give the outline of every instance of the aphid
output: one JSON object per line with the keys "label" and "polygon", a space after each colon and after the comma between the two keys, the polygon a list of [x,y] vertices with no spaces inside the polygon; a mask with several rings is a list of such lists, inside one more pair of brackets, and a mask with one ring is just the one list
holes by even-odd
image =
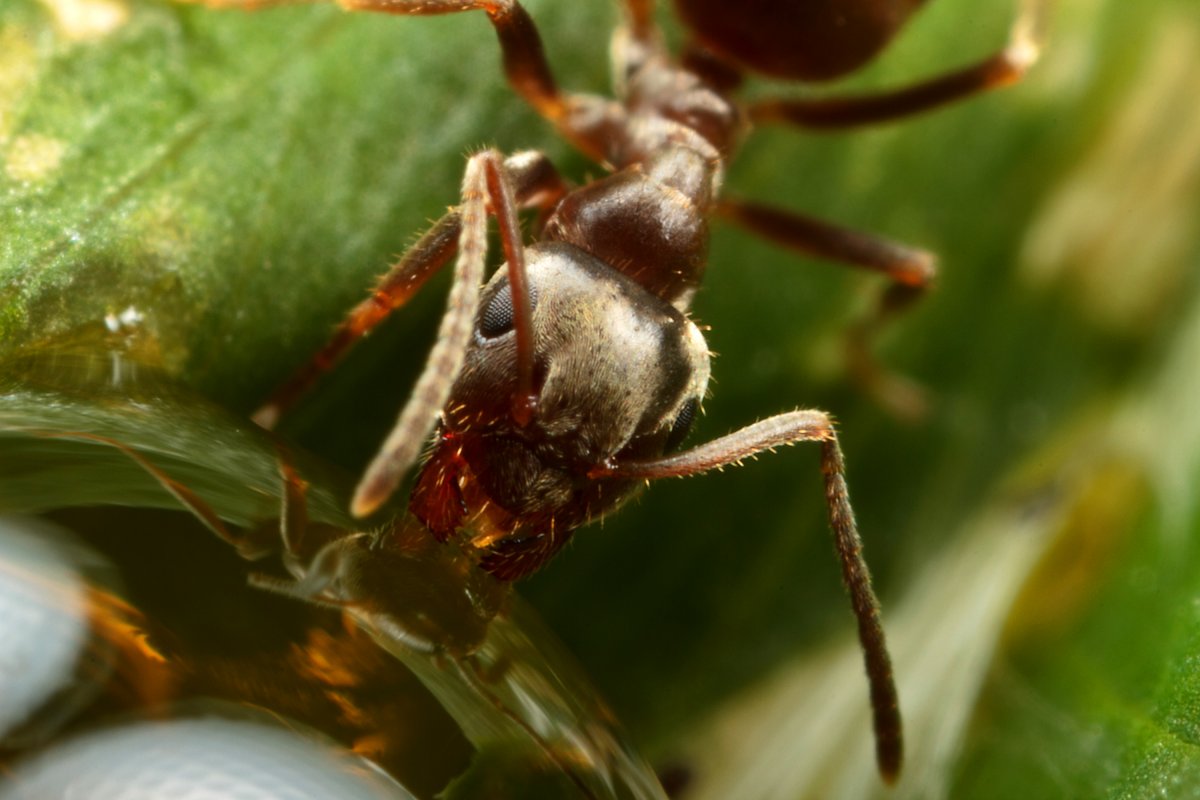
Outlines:
{"label": "aphid", "polygon": [[[832,420],[824,411],[800,410],[779,414],[697,447],[680,449],[706,392],[709,370],[708,346],[687,313],[706,266],[709,219],[720,214],[791,249],[885,274],[892,281],[876,315],[852,337],[852,364],[869,391],[902,407],[911,405],[867,355],[867,334],[883,319],[913,301],[933,278],[932,257],[927,253],[790,212],[720,197],[724,172],[750,122],[785,122],[807,128],[843,128],[901,117],[1014,81],[1036,57],[1034,11],[1021,15],[1008,48],[966,68],[900,90],[855,97],[738,103],[733,95],[746,71],[802,80],[827,80],[854,71],[880,52],[922,0],[728,4],[714,0],[676,0],[676,7],[695,39],[678,60],[665,51],[648,0],[627,0],[614,43],[619,99],[563,92],[555,82],[533,22],[517,0],[339,0],[345,8],[414,15],[485,11],[497,34],[509,84],[569,141],[611,173],[571,188],[542,153],[479,152],[466,164],[461,204],[439,219],[340,326],[330,342],[273,395],[255,418],[268,427],[359,338],[407,300],[433,273],[454,259],[454,280],[436,344],[400,417],[356,489],[351,511],[360,518],[372,514],[390,497],[434,436],[407,508],[437,541],[457,540],[486,573],[506,582],[536,571],[568,541],[576,528],[616,508],[647,480],[700,474],[781,445],[819,442],[829,518],[858,625],[870,685],[879,769],[889,783],[899,774],[903,747],[897,698],[879,614],[847,492],[842,455]],[[496,216],[506,263],[484,286],[488,216]],[[535,243],[525,245],[517,213],[536,209],[544,223]],[[309,574],[316,586],[338,570],[316,567]]]}
{"label": "aphid", "polygon": [[[162,714],[166,701],[195,698],[253,705],[320,730],[345,744],[368,740],[373,761],[397,777],[411,770],[413,718],[401,710],[413,676],[396,681],[394,656],[440,698],[463,732],[494,744],[501,740],[515,747],[498,769],[545,771],[573,783],[584,797],[662,797],[650,768],[627,745],[588,685],[537,631],[516,620],[509,586],[477,568],[466,551],[440,544],[408,514],[380,538],[309,519],[310,487],[286,446],[271,437],[249,433],[218,413],[204,417],[213,429],[232,425],[232,450],[253,460],[273,451],[281,480],[282,513],[277,525],[265,519],[245,527],[227,526],[228,496],[221,512],[136,445],[105,435],[74,429],[14,427],[7,433],[112,448],[128,458],[218,538],[248,560],[279,551],[294,579],[254,574],[250,585],[347,612],[353,629],[304,615],[305,636],[276,642],[282,648],[266,658],[232,656],[221,646],[187,644],[190,639],[106,595],[91,603],[90,617],[113,618],[111,640],[124,654],[115,670],[124,679],[86,681],[86,701],[102,691],[106,702],[79,704],[78,721],[90,722],[118,708]],[[119,428],[154,418],[153,404],[138,410],[134,418],[108,417]],[[14,630],[29,648],[45,637],[19,625]],[[54,575],[19,569],[18,573],[40,585]],[[274,625],[284,619],[275,612],[258,622]],[[278,490],[257,484],[257,491],[272,495]],[[22,690],[21,675],[12,675],[13,687]],[[245,635],[246,617],[235,626]],[[91,657],[89,670],[101,663]]]}

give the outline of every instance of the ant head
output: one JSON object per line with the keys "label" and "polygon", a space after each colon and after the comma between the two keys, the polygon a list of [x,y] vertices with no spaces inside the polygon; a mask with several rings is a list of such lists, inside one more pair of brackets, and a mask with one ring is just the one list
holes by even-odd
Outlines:
{"label": "ant head", "polygon": [[803,2],[781,2],[777,0],[748,0],[735,4],[722,0],[674,0],[680,16],[701,42],[716,54],[750,70],[777,78],[810,81],[831,80],[857,70],[877,55],[925,0],[807,0]]}
{"label": "ant head", "polygon": [[544,243],[526,251],[533,307],[537,409],[532,423],[523,429],[512,422],[512,398],[516,383],[516,352],[511,293],[506,270],[500,269],[484,290],[474,338],[445,414],[448,429],[462,433],[482,431],[527,441],[543,461],[570,470],[588,468],[613,457],[653,457],[683,438],[681,419],[690,420],[704,394],[709,374],[709,350],[698,328],[685,315],[632,280],[579,249],[564,243]]}

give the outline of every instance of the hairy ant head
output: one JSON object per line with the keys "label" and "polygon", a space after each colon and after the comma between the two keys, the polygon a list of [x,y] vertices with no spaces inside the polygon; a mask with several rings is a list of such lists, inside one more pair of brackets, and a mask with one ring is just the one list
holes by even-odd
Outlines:
{"label": "hairy ant head", "polygon": [[484,290],[474,336],[444,412],[440,439],[422,472],[410,508],[433,532],[447,536],[467,522],[462,509],[474,506],[476,496],[486,497],[490,526],[509,531],[513,562],[493,563],[492,574],[509,579],[539,566],[549,549],[557,549],[574,528],[617,507],[643,482],[622,478],[595,480],[589,477],[597,467],[616,461],[658,458],[681,443],[704,394],[709,376],[708,348],[696,325],[669,303],[573,245],[543,242],[526,250],[528,282],[538,299],[532,316],[536,413],[527,425],[513,419],[518,348],[514,331],[498,324],[511,292],[507,270],[499,270]]}
{"label": "hairy ant head", "polygon": [[484,291],[473,343],[447,405],[446,427],[457,435],[482,434],[522,439],[556,466],[586,469],[631,449],[640,457],[661,455],[676,428],[677,420],[704,395],[709,373],[708,349],[697,327],[684,314],[625,276],[569,244],[548,243],[527,249],[530,292],[536,299],[533,316],[537,413],[529,427],[512,423],[510,393],[515,387],[516,344],[511,322],[503,325],[511,291],[506,270],[499,270]]}

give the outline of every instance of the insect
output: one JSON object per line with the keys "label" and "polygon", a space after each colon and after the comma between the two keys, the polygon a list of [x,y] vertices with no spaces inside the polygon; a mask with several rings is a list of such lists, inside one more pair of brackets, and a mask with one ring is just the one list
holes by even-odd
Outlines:
{"label": "insect", "polygon": [[[269,435],[247,430],[235,419],[198,401],[186,415],[160,395],[144,404],[110,407],[105,434],[58,425],[65,415],[49,414],[35,427],[20,423],[4,428],[5,437],[39,439],[104,461],[103,448],[115,451],[139,468],[128,487],[150,480],[212,533],[243,558],[256,560],[278,552],[292,577],[254,573],[250,585],[309,602],[307,607],[263,603],[250,591],[229,603],[238,616],[230,642],[218,643],[231,632],[221,623],[199,638],[180,618],[158,622],[158,611],[190,593],[151,559],[120,566],[133,583],[143,583],[149,569],[164,591],[143,592],[144,605],[134,608],[110,593],[93,593],[77,626],[103,624],[104,643],[121,653],[114,669],[102,669],[112,658],[89,657],[82,702],[70,704],[73,715],[50,714],[47,723],[87,724],[119,710],[171,714],[165,703],[215,699],[241,706],[248,703],[319,730],[348,747],[366,742],[373,761],[399,779],[428,783],[430,792],[456,773],[414,768],[411,731],[423,727],[411,714],[421,703],[414,678],[430,689],[476,747],[506,742],[512,749],[492,766],[503,772],[532,770],[574,785],[585,797],[662,797],[652,771],[628,745],[593,690],[537,628],[522,620],[508,586],[475,567],[465,551],[439,544],[408,515],[381,541],[330,522],[327,478],[317,466]],[[267,471],[247,470],[252,498],[236,490],[216,505],[158,464],[200,450],[187,431],[228,435],[221,456],[233,453]],[[157,427],[167,416],[182,427],[184,438],[167,443],[135,434],[131,443],[120,433]],[[53,573],[17,569],[14,577],[56,589]],[[257,502],[277,494],[283,503],[278,523],[257,516],[268,508]],[[40,408],[62,397],[54,388],[35,390],[25,397]],[[18,645],[36,646],[37,628],[17,624]],[[48,684],[5,675],[19,694]],[[246,631],[257,629],[270,643],[244,650]],[[191,474],[225,477],[224,459]],[[91,513],[75,518],[91,535],[111,527],[102,521],[91,530]],[[351,626],[309,607],[337,608]],[[61,616],[77,609],[61,602],[51,609]],[[278,638],[263,627],[290,631]],[[396,672],[396,659],[411,669]],[[156,537],[162,520],[150,525]]]}
{"label": "insect", "polygon": [[[468,159],[459,204],[438,220],[346,318],[329,342],[272,395],[254,418],[268,428],[357,341],[453,260],[454,279],[435,345],[398,420],[358,485],[350,508],[357,517],[371,516],[393,495],[432,438],[407,508],[437,542],[456,541],[484,571],[503,583],[527,577],[563,547],[578,527],[615,509],[648,480],[701,474],[785,444],[819,443],[829,521],[857,622],[870,687],[879,771],[889,783],[899,774],[903,748],[898,702],[879,612],[848,495],[842,454],[832,418],[821,410],[798,410],[777,415],[701,445],[682,449],[709,383],[709,355],[703,336],[687,314],[706,267],[709,220],[725,217],[793,250],[885,274],[891,282],[874,316],[851,336],[851,364],[868,391],[899,406],[913,405],[869,355],[869,335],[882,321],[911,304],[933,279],[933,258],[922,251],[788,211],[721,197],[725,169],[751,122],[781,122],[813,129],[845,128],[902,117],[1015,81],[1036,57],[1037,6],[1021,15],[1008,47],[974,65],[898,90],[857,97],[765,100],[742,106],[734,95],[746,73],[817,82],[854,72],[885,47],[922,0],[781,3],[762,0],[733,6],[714,0],[676,0],[676,9],[694,39],[678,59],[664,48],[649,0],[626,0],[614,41],[618,99],[566,92],[557,86],[532,18],[516,0],[339,0],[347,9],[409,15],[485,12],[499,40],[505,74],[513,89],[577,148],[610,171],[604,177],[571,187],[542,153],[481,151]],[[485,284],[488,219],[495,216],[506,263]],[[540,216],[536,242],[525,244],[518,214],[530,209]],[[336,571],[312,570],[317,585]]]}

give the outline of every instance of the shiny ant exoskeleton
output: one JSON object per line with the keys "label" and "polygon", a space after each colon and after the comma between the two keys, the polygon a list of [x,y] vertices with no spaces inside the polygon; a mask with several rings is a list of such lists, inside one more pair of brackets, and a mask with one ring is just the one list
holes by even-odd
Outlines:
{"label": "shiny ant exoskeleton", "polygon": [[[865,96],[738,103],[733,94],[746,71],[799,80],[828,80],[856,70],[883,48],[923,0],[815,0],[811,2],[675,0],[694,41],[677,60],[666,51],[652,17],[653,0],[626,0],[614,47],[619,99],[564,92],[557,87],[532,20],[516,0],[339,0],[346,8],[416,16],[484,10],[499,37],[505,73],[512,87],[577,148],[612,171],[605,177],[571,188],[543,155],[531,151],[507,157],[488,149],[469,158],[460,205],[439,219],[340,326],[331,341],[260,409],[255,418],[268,427],[359,338],[407,300],[431,275],[455,258],[455,278],[436,344],[398,421],[356,489],[351,511],[367,517],[390,498],[433,435],[433,445],[408,503],[413,516],[439,542],[456,538],[482,569],[503,582],[533,573],[566,543],[576,528],[614,509],[647,480],[700,474],[784,444],[819,441],[830,522],[856,617],[870,684],[879,769],[887,781],[896,779],[902,758],[901,724],[889,656],[846,487],[842,454],[831,418],[823,411],[801,410],[777,415],[695,448],[680,449],[705,394],[709,373],[708,346],[687,312],[705,271],[709,219],[722,215],[791,249],[884,274],[892,281],[875,316],[852,336],[851,366],[870,391],[905,408],[897,383],[866,356],[869,330],[920,294],[934,274],[929,254],[790,212],[720,197],[725,168],[750,122],[785,122],[808,128],[843,128],[901,117],[1015,81],[1036,56],[1034,11],[1021,15],[1009,47],[972,66],[900,90]],[[484,287],[488,216],[496,216],[506,263]],[[542,223],[535,244],[524,244],[517,213],[536,209]],[[315,587],[326,585],[344,565],[309,572]]]}

